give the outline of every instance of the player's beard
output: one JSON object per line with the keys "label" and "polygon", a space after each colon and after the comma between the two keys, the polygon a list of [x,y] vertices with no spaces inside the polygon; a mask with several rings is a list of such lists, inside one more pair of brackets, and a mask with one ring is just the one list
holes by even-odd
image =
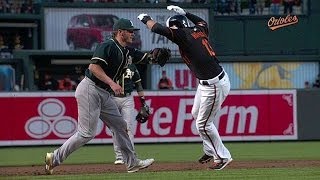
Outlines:
{"label": "player's beard", "polygon": [[131,35],[127,34],[123,36],[123,41],[127,43],[128,44],[132,44],[133,42],[133,38],[135,38]]}

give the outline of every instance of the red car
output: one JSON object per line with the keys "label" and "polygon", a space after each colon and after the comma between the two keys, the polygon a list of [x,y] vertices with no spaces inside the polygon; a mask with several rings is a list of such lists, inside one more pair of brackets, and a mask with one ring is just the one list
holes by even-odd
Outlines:
{"label": "red car", "polygon": [[[66,40],[70,50],[79,50],[83,49],[88,50],[94,50],[98,44],[104,41],[112,36],[112,28],[114,23],[119,19],[117,16],[108,14],[107,15],[103,14],[81,14],[72,17],[68,24],[67,34],[67,38]],[[141,41],[139,31],[136,31],[134,40],[131,46],[140,50],[141,46]]]}

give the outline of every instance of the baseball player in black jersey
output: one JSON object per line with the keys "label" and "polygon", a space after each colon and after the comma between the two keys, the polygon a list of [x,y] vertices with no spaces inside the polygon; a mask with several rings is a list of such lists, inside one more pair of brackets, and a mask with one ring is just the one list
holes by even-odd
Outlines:
{"label": "baseball player in black jersey", "polygon": [[[199,84],[196,93],[192,110],[192,115],[196,121],[196,127],[203,141],[203,145],[204,155],[199,160],[200,163],[206,163],[213,159],[214,159],[214,165],[210,168],[217,170],[221,170],[227,166],[232,160],[229,150],[224,146],[217,129],[214,124],[214,119],[217,113],[221,108],[223,102],[227,96],[230,90],[230,82],[227,74],[219,63],[215,53],[210,44],[208,38],[208,24],[204,20],[197,16],[186,11],[178,6],[170,5],[166,9],[174,11],[178,14],[167,19],[166,26],[164,26],[156,22],[147,14],[141,14],[137,17],[153,32],[164,36],[179,46],[179,50],[182,58],[186,64],[199,80]],[[188,20],[195,24],[191,27]]]}
{"label": "baseball player in black jersey", "polygon": [[[127,128],[130,139],[132,144],[134,145],[134,136],[132,132],[132,123],[134,115],[134,101],[132,93],[135,88],[137,92],[142,106],[148,106],[145,102],[144,92],[143,89],[139,72],[135,65],[134,64],[130,64],[119,80],[117,82],[123,89],[124,93],[119,95],[114,95],[116,94],[112,93],[112,96],[120,112],[127,124]],[[120,150],[119,146],[115,143],[114,144],[114,148],[116,159],[114,163],[114,164],[118,165],[120,164],[124,164],[123,157]],[[116,142],[115,138],[113,141]]]}
{"label": "baseball player in black jersey", "polygon": [[120,78],[130,63],[150,63],[150,58],[148,58],[148,53],[144,53],[136,49],[127,47],[133,40],[135,31],[140,29],[134,28],[131,21],[126,19],[119,19],[113,26],[114,33],[112,38],[104,42],[98,46],[94,53],[89,66],[85,73],[85,78],[78,84],[75,94],[78,107],[78,127],[77,132],[66,141],[62,146],[51,153],[47,153],[45,157],[45,169],[47,174],[53,174],[53,168],[59,165],[73,152],[95,137],[96,134],[97,124],[100,119],[108,126],[113,133],[114,143],[119,147],[125,164],[129,173],[138,171],[151,165],[155,159],[150,159],[142,160],[138,159],[132,143],[127,132],[127,125],[119,111],[117,106],[112,97],[110,92],[114,92],[115,95],[120,95],[124,93],[123,87],[116,83]]}

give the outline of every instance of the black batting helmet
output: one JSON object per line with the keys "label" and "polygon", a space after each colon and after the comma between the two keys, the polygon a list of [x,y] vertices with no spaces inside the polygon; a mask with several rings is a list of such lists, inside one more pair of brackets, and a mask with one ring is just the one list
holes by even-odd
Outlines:
{"label": "black batting helmet", "polygon": [[169,17],[166,22],[166,26],[169,27],[176,26],[178,28],[190,27],[190,25],[188,19],[187,20],[186,16],[182,15],[175,15],[170,17]]}

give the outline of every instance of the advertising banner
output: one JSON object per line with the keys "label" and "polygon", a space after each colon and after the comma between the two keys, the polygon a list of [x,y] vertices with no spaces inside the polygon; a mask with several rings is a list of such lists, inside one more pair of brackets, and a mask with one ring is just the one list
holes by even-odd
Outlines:
{"label": "advertising banner", "polygon": [[[310,86],[314,83],[319,72],[319,63],[317,62],[268,62],[237,62],[237,60],[233,63],[228,63],[222,62],[221,64],[228,74],[231,84],[231,89],[288,89],[305,88],[305,82],[309,82]],[[152,77],[151,86],[151,90],[158,90],[158,83],[162,76],[162,72],[165,71],[167,77],[172,81],[173,89],[176,90],[196,90],[198,83],[198,81],[194,75],[184,63],[167,63],[164,67],[156,66],[151,66],[151,79]]]}
{"label": "advertising banner", "polygon": [[[162,9],[157,8],[153,9],[139,8],[140,9],[126,8],[59,8],[44,8],[44,19],[45,23],[44,27],[45,37],[45,50],[56,50],[60,51],[77,50],[94,50],[98,43],[102,42],[106,39],[111,37],[112,29],[113,24],[120,18],[125,18],[131,20],[134,26],[135,27],[140,28],[136,35],[132,46],[144,51],[148,51],[157,47],[165,47],[169,48],[173,51],[178,50],[176,45],[164,37],[151,32],[137,17],[141,13],[146,13],[159,23],[165,25],[166,21],[170,16],[175,15],[175,13],[171,12],[164,8]],[[187,9],[188,11],[197,15],[207,21],[208,19],[208,9]]]}
{"label": "advertising banner", "polygon": [[[74,93],[0,93],[1,119],[2,124],[0,127],[0,146],[25,145],[45,145],[62,144],[68,138],[76,132],[77,126],[77,108]],[[232,91],[224,103],[214,122],[223,140],[230,141],[273,140],[292,140],[297,139],[296,98],[296,90],[276,91]],[[198,134],[191,112],[193,101],[195,91],[168,91],[160,92],[146,92],[146,101],[152,111],[151,116],[147,122],[143,124],[139,124],[133,118],[133,132],[135,135],[135,142],[146,142],[150,143],[163,142],[196,142],[201,141]],[[99,120],[96,136],[90,143],[100,144],[103,143],[112,143],[111,131]],[[139,99],[135,96],[136,109],[140,107]]]}

